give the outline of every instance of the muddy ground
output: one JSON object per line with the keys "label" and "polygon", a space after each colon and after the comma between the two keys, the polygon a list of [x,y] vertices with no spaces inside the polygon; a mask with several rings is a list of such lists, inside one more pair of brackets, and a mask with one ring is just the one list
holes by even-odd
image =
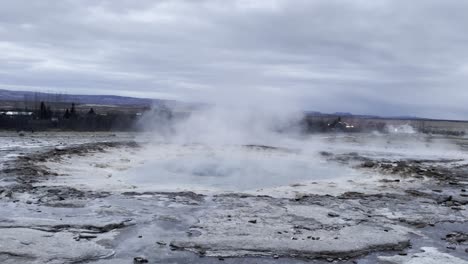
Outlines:
{"label": "muddy ground", "polygon": [[[355,152],[318,151],[317,155],[325,162],[351,167],[369,175],[378,175],[367,189],[360,189],[359,179],[335,192],[329,191],[334,183],[309,182],[296,184],[268,191],[248,192],[205,193],[192,191],[170,192],[130,190],[118,192],[51,184],[47,182],[61,175],[60,171],[52,170],[49,165],[92,155],[105,155],[115,150],[136,151],[145,146],[145,142],[130,137],[105,137],[67,143],[67,139],[36,149],[10,149],[17,154],[2,161],[0,192],[0,263],[257,263],[468,263],[468,221],[467,164],[465,158],[388,158]],[[273,147],[249,145],[245,148],[259,148],[265,151],[284,151]],[[463,150],[465,141],[458,138],[455,142]]]}

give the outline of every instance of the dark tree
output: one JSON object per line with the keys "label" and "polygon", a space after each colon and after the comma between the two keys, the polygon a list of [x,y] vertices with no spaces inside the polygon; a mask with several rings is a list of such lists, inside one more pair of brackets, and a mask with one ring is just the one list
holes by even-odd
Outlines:
{"label": "dark tree", "polygon": [[70,117],[70,112],[68,108],[67,108],[63,117],[65,119],[69,119]]}
{"label": "dark tree", "polygon": [[47,110],[46,106],[44,102],[42,102],[40,103],[40,107],[39,118],[42,119],[46,119],[47,117]]}
{"label": "dark tree", "polygon": [[77,114],[75,106],[75,103],[72,103],[72,106],[70,112],[70,118],[77,118]]}
{"label": "dark tree", "polygon": [[52,118],[53,114],[53,113],[50,106],[47,106],[46,111],[46,119],[48,119]]}

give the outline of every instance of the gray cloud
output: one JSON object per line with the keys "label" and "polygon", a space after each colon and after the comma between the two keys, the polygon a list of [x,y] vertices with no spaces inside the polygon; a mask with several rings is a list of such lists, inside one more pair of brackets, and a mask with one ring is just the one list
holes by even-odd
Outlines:
{"label": "gray cloud", "polygon": [[426,0],[404,1],[280,0],[250,1],[184,0],[138,1],[130,0],[84,1],[62,0],[37,1],[17,0],[0,2],[0,88],[43,90],[73,93],[115,94],[197,101],[216,101],[243,100],[276,97],[306,109],[332,112],[336,111],[388,115],[414,115],[444,118],[466,118],[468,111],[464,103],[468,101],[468,36],[465,32],[468,27],[468,2],[451,0],[447,1]]}

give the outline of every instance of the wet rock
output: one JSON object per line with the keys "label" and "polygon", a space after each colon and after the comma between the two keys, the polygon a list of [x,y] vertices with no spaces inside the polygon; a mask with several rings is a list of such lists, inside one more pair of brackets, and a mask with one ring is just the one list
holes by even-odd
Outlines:
{"label": "wet rock", "polygon": [[467,233],[459,232],[453,232],[446,235],[445,240],[453,244],[468,244],[468,235]]}
{"label": "wet rock", "polygon": [[[169,243],[170,250],[172,251],[181,250],[182,248],[175,243],[174,242],[170,242],[172,243]],[[197,249],[201,249],[201,247],[197,247]]]}
{"label": "wet rock", "polygon": [[367,195],[363,193],[359,192],[346,192],[339,196],[340,199],[358,199],[366,197]]}
{"label": "wet rock", "polygon": [[338,214],[333,212],[329,212],[327,215],[330,217],[335,218],[341,216]]}
{"label": "wet rock", "polygon": [[330,157],[334,155],[330,152],[325,151],[321,151],[319,154],[324,157]]}
{"label": "wet rock", "polygon": [[296,201],[300,201],[309,197],[310,197],[309,195],[301,193],[296,193],[295,196],[294,200]]}
{"label": "wet rock", "polygon": [[62,152],[60,151],[65,151],[66,149],[66,147],[64,146],[56,146],[54,149],[57,151]]}
{"label": "wet rock", "polygon": [[363,168],[374,168],[377,164],[375,162],[371,161],[367,161],[361,164],[362,169]]}
{"label": "wet rock", "polygon": [[149,263],[149,262],[146,258],[140,257],[135,257],[134,260],[134,264]]}
{"label": "wet rock", "polygon": [[89,262],[108,257],[115,253],[111,250],[106,248],[92,241],[85,240],[77,241],[73,239],[73,234],[69,232],[49,232],[27,228],[0,228],[0,235],[1,252],[14,256],[18,256],[25,257],[31,261],[20,261],[16,263],[70,263]]}
{"label": "wet rock", "polygon": [[[244,231],[237,228],[232,228],[228,229],[210,225],[208,225],[203,229],[207,231],[202,236],[195,238],[178,238],[171,243],[175,248],[198,252],[200,248],[205,250],[207,256],[237,257],[265,255],[279,255],[287,257],[310,258],[324,258],[332,256],[338,258],[347,258],[365,254],[371,251],[386,250],[402,250],[408,246],[409,242],[405,235],[393,230],[387,233],[375,227],[359,225],[358,226],[346,227],[338,231],[327,231],[323,230],[319,231],[325,238],[312,243],[308,240],[304,240],[305,236],[301,235],[292,237],[280,236],[273,240],[264,234],[272,233],[269,229],[274,229],[275,225],[262,226],[259,228],[253,226]],[[332,235],[338,232],[340,239],[335,240]]]}
{"label": "wet rock", "polygon": [[464,264],[468,263],[468,262],[462,259],[453,256],[449,254],[440,252],[436,248],[428,247],[423,247],[421,252],[416,253],[405,256],[396,255],[394,256],[378,256],[379,263],[399,264],[406,263],[417,263],[438,264],[444,263],[459,264]]}
{"label": "wet rock", "polygon": [[97,236],[95,235],[84,234],[80,234],[74,238],[76,241],[80,241],[82,239],[90,240],[91,239],[97,238]]}
{"label": "wet rock", "polygon": [[189,204],[193,205],[194,203],[192,202],[200,202],[204,201],[205,195],[189,191],[185,191],[183,192],[123,192],[122,195],[129,196],[163,196],[172,199],[177,202],[179,202],[183,204]]}
{"label": "wet rock", "polygon": [[306,186],[306,185],[298,183],[295,183],[293,184],[288,185],[291,187],[302,187]]}
{"label": "wet rock", "polygon": [[86,224],[82,225],[78,224],[64,224],[48,226],[47,228],[43,228],[44,230],[48,230],[50,232],[59,232],[71,230],[82,230],[83,232],[99,234],[106,233],[115,230],[125,228],[125,227],[133,225],[135,223],[131,223],[131,220],[125,220],[125,221],[114,223],[110,223],[102,225],[98,225]]}
{"label": "wet rock", "polygon": [[403,218],[399,218],[399,220],[401,223],[405,223],[412,226],[416,228],[424,228],[429,224],[426,222],[416,220],[412,220]]}
{"label": "wet rock", "polygon": [[400,179],[383,179],[378,181],[381,181],[379,182],[388,183],[396,183],[400,182]]}

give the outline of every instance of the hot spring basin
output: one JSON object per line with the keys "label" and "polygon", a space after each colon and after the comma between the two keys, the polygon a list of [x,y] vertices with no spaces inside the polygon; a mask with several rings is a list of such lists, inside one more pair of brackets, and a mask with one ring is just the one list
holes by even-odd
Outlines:
{"label": "hot spring basin", "polygon": [[339,177],[347,176],[354,172],[352,169],[329,164],[320,160],[314,155],[305,155],[291,151],[276,149],[266,149],[259,147],[218,147],[196,146],[178,146],[172,145],[160,153],[156,151],[153,158],[141,165],[117,174],[116,177],[139,187],[151,186],[155,189],[162,188],[210,189],[236,191],[252,190],[287,185],[294,183],[333,179]]}

